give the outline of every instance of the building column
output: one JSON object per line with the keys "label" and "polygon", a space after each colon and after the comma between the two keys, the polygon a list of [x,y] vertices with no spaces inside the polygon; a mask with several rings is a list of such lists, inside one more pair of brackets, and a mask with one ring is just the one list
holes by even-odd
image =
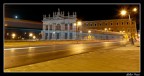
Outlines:
{"label": "building column", "polygon": [[42,33],[42,40],[45,40],[45,32],[46,26],[47,25],[43,24],[43,29],[41,33]]}
{"label": "building column", "polygon": [[49,41],[50,31],[50,25],[48,25],[48,34],[47,38]]}
{"label": "building column", "polygon": [[42,40],[45,40],[45,32],[43,31],[41,31],[42,36]]}
{"label": "building column", "polygon": [[60,37],[61,41],[63,39],[63,35],[62,37],[63,33],[62,35],[63,31],[63,24],[59,25],[61,26]]}
{"label": "building column", "polygon": [[68,28],[67,32],[68,30],[68,35],[67,39],[70,39],[70,24],[68,22]]}

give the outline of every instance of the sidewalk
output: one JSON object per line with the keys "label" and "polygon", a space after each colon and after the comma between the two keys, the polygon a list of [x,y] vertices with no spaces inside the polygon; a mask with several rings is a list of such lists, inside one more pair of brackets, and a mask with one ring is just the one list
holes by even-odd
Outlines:
{"label": "sidewalk", "polygon": [[8,69],[4,69],[4,72],[140,72],[140,47],[135,46],[131,45],[126,45],[128,46],[125,46],[109,50],[104,49],[102,50],[96,50],[92,52],[85,53],[71,56],[57,59],[52,60],[38,63],[24,66],[13,68]]}

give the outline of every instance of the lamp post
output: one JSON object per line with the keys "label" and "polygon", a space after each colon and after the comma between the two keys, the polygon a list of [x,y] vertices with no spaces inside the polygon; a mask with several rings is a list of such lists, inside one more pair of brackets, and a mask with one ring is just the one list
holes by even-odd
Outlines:
{"label": "lamp post", "polygon": [[[34,35],[31,33],[29,33],[29,39]],[[29,48],[30,46],[30,41],[29,43]]]}
{"label": "lamp post", "polygon": [[32,33],[29,33],[29,40],[30,38],[31,37],[34,35]]}
{"label": "lamp post", "polygon": [[91,34],[90,36],[91,30],[89,30],[88,33],[89,34],[88,37],[89,41],[91,38]]}
{"label": "lamp post", "polygon": [[[130,17],[131,11],[132,10],[125,11],[127,10],[121,10],[121,15],[124,16],[128,13],[129,21],[130,27],[132,22],[131,15]],[[132,37],[132,33],[131,32],[129,36],[130,38],[133,45],[134,45],[134,42]],[[133,10],[132,11],[135,12],[137,11],[137,8],[133,8]]]}
{"label": "lamp post", "polygon": [[33,36],[33,39],[36,39],[36,36]]}
{"label": "lamp post", "polygon": [[76,19],[76,23],[74,23],[74,26],[76,26],[76,39],[78,44],[78,38],[79,40],[78,34],[79,28],[77,27],[82,25],[82,22],[77,20]]}

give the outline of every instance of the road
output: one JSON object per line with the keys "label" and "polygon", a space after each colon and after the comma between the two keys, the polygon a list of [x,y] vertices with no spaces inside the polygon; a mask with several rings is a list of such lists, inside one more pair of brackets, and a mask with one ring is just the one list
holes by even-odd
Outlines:
{"label": "road", "polygon": [[[109,47],[111,48],[120,47],[119,44],[121,43],[117,42],[98,42],[100,43],[96,43],[82,44],[71,44],[57,45],[41,46],[33,47],[17,48],[10,48],[4,49],[4,67],[5,69],[15,67],[31,64],[40,62],[47,61],[53,59],[60,58],[68,56],[77,54],[84,53],[92,51],[100,51],[100,49],[108,48]],[[110,47],[111,46],[113,47]]]}

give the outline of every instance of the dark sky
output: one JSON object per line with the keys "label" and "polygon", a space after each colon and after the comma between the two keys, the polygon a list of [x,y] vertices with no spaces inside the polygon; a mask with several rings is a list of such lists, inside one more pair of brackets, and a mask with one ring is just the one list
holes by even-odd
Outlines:
{"label": "dark sky", "polygon": [[[111,5],[109,4],[106,5],[102,4],[90,4],[92,5],[88,4],[90,5],[86,4],[88,5],[82,4],[73,4],[69,5],[71,4],[64,5],[60,4],[62,5],[51,5],[47,4],[43,5],[37,4],[31,5],[33,4],[25,5],[27,4],[20,5],[22,4],[17,5],[13,4],[14,5],[5,4],[5,17],[15,18],[13,17],[16,15],[20,18],[18,19],[23,19],[37,21],[41,21],[44,14],[46,14],[48,16],[49,13],[52,17],[53,12],[57,12],[59,7],[60,9],[60,10],[65,12],[65,15],[67,15],[68,10],[72,16],[72,12],[77,12],[77,15],[78,19],[83,20],[89,21],[90,20],[100,20],[113,19],[128,18],[128,16],[124,17],[122,17],[118,14],[120,13],[119,11],[123,8],[125,8],[129,10],[134,7],[135,7],[135,6],[139,8],[138,4],[134,5],[116,4]],[[136,19],[138,24],[139,19],[139,15],[138,13],[136,14],[131,14],[131,17],[134,19]]]}

